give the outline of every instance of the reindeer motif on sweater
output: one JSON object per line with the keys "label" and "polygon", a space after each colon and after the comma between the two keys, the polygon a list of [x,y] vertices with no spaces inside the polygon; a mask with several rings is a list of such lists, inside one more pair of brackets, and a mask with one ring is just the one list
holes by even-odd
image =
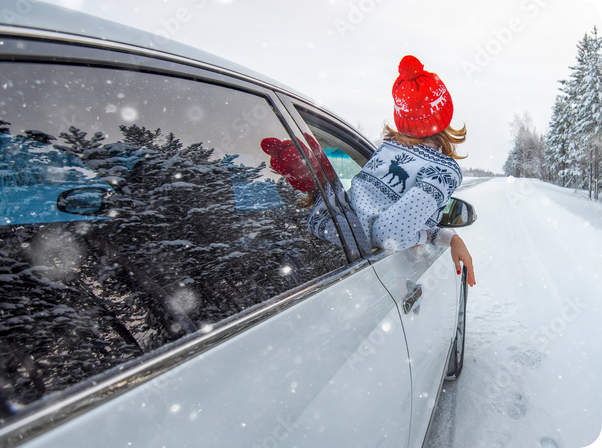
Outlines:
{"label": "reindeer motif on sweater", "polygon": [[[383,179],[391,175],[391,178],[388,182],[392,188],[402,183],[402,191],[405,191],[406,185],[405,187],[406,180],[410,177],[406,170],[403,169],[401,165],[416,160],[407,154],[402,155],[396,155],[395,158],[391,160],[388,173],[383,176]],[[397,183],[393,184],[392,183],[396,178],[399,179]]]}

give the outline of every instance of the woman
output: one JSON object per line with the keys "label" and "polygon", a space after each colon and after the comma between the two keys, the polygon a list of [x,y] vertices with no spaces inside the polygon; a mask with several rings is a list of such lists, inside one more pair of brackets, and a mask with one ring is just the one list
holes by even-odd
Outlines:
{"label": "woman", "polygon": [[404,56],[399,65],[399,73],[392,90],[395,106],[394,117],[397,131],[386,126],[383,143],[352,181],[351,203],[373,247],[399,251],[419,244],[430,243],[451,247],[451,252],[458,274],[461,273],[461,262],[467,267],[467,283],[471,286],[476,285],[471,257],[462,239],[454,231],[437,227],[445,206],[462,179],[460,168],[454,159],[460,158],[455,152],[455,146],[466,139],[466,128],[456,130],[449,126],[453,113],[452,99],[444,84],[436,74],[425,71],[421,62],[413,56]]}

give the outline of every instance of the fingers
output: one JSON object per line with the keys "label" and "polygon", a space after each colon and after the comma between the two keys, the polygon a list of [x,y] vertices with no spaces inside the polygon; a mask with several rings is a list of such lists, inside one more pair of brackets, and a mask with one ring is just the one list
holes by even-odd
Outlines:
{"label": "fingers", "polygon": [[[463,259],[462,262],[466,268],[467,270],[467,284],[472,287],[476,285],[476,283],[473,266],[471,261],[470,259],[466,260]],[[458,275],[462,274],[461,273],[460,263],[457,261],[455,261],[456,269]]]}
{"label": "fingers", "polygon": [[476,281],[475,278],[471,255],[467,254],[466,255],[462,260],[464,265],[467,269],[467,284],[472,287],[476,285]]}
{"label": "fingers", "polygon": [[476,285],[476,281],[474,273],[474,270],[471,264],[469,268],[467,265],[467,284],[472,287]]}
{"label": "fingers", "polygon": [[476,285],[476,283],[472,261],[472,258],[462,239],[455,235],[452,239],[451,245],[452,247],[452,257],[455,267],[457,274],[460,275],[461,273],[461,262],[467,269],[467,275],[466,280],[468,285],[472,287]]}

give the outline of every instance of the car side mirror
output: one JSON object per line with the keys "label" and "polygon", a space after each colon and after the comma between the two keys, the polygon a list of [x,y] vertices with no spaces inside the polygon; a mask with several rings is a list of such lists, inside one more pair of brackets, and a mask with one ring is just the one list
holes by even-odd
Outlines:
{"label": "car side mirror", "polygon": [[439,223],[439,227],[463,227],[468,226],[475,222],[477,218],[477,216],[473,206],[465,201],[451,197],[444,209],[442,217]]}
{"label": "car side mirror", "polygon": [[95,216],[100,214],[106,204],[105,199],[112,194],[112,190],[99,187],[84,187],[68,190],[63,192],[58,196],[57,203],[58,210],[65,213],[80,215]]}

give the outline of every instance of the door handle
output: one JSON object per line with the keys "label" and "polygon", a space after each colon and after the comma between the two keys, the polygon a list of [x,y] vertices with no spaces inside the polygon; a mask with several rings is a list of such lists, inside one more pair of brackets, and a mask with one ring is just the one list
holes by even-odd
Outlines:
{"label": "door handle", "polygon": [[413,311],[416,315],[419,311],[419,307],[423,297],[422,286],[421,284],[416,284],[410,280],[407,280],[407,290],[408,292],[403,301],[403,307],[405,314],[407,314]]}

